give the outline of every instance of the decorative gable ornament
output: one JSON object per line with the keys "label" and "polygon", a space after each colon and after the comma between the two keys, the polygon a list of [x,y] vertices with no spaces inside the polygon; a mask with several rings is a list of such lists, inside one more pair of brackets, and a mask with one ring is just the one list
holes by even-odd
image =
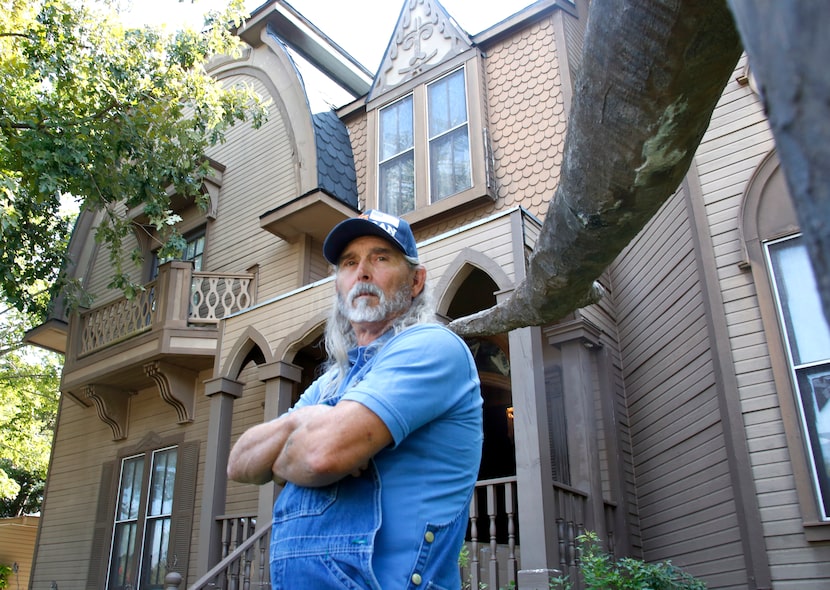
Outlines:
{"label": "decorative gable ornament", "polygon": [[466,51],[472,47],[469,36],[464,32],[436,0],[406,0],[395,29],[368,98],[371,100],[375,97]]}

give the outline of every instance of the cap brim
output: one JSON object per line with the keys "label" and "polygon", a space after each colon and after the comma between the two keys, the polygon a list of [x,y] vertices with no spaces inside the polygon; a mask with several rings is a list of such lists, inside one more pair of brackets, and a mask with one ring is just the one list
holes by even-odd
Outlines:
{"label": "cap brim", "polygon": [[334,265],[338,264],[343,251],[351,241],[359,237],[370,235],[380,237],[392,244],[406,256],[406,253],[401,245],[396,241],[383,229],[371,221],[361,218],[350,218],[341,222],[334,227],[325,239],[323,247],[323,254],[327,261]]}

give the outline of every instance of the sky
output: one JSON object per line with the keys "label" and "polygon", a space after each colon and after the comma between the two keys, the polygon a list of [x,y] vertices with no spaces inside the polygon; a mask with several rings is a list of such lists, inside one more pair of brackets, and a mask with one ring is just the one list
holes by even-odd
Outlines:
{"label": "sky", "polygon": [[[287,2],[374,74],[377,70],[405,0],[361,0],[350,2],[343,0],[290,0]],[[183,0],[134,0],[129,22],[175,27],[183,21],[197,27],[201,24],[201,15],[211,9],[219,8],[227,4],[226,0]],[[531,4],[534,0],[438,0],[466,33],[473,35],[486,29]],[[251,11],[263,4],[265,0],[247,0],[246,8]]]}

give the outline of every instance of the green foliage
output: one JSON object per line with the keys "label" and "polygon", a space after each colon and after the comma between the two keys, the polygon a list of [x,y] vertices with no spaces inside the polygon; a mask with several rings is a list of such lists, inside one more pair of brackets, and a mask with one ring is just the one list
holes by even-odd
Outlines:
{"label": "green foliage", "polygon": [[[232,0],[226,12],[208,14],[204,32],[184,30],[169,34],[152,28],[127,29],[120,22],[114,0],[3,0],[0,15],[0,165],[0,223],[4,244],[0,257],[0,295],[18,309],[42,313],[53,294],[64,291],[68,284],[61,268],[71,223],[60,215],[61,199],[74,198],[86,209],[103,212],[104,221],[96,237],[113,252],[113,285],[127,289],[131,286],[119,254],[122,241],[132,230],[128,212],[142,206],[148,220],[165,238],[177,239],[171,224],[169,186],[181,195],[201,199],[201,181],[211,170],[204,156],[208,147],[222,141],[227,128],[246,120],[259,127],[268,111],[251,87],[225,87],[207,74],[204,65],[213,56],[238,52],[238,42],[229,29],[242,23],[244,0]],[[37,287],[41,283],[49,284],[48,292]]]}
{"label": "green foliage", "polygon": [[12,567],[6,564],[0,564],[0,590],[8,589],[9,583],[9,577],[13,571]]}
{"label": "green foliage", "polygon": [[16,516],[38,512],[42,500],[58,406],[61,359],[60,355],[22,346],[22,327],[26,321],[19,313],[9,309],[0,315],[0,458],[0,517]]}
{"label": "green foliage", "polygon": [[[653,564],[630,558],[624,558],[614,561],[613,557],[602,550],[599,539],[595,533],[588,532],[578,537],[580,553],[580,572],[583,578],[585,590],[705,590],[707,585],[666,561]],[[566,576],[551,580],[550,588],[558,590],[570,590],[572,585]]]}

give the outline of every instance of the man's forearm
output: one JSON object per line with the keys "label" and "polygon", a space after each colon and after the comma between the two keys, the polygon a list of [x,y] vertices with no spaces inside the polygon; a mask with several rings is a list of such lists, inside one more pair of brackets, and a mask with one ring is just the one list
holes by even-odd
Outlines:
{"label": "man's forearm", "polygon": [[231,450],[228,461],[228,477],[235,481],[260,485],[270,482],[274,479],[273,468],[275,462],[281,451],[290,432],[290,426],[286,419],[287,415],[283,415],[278,419],[255,426],[243,433]]}

